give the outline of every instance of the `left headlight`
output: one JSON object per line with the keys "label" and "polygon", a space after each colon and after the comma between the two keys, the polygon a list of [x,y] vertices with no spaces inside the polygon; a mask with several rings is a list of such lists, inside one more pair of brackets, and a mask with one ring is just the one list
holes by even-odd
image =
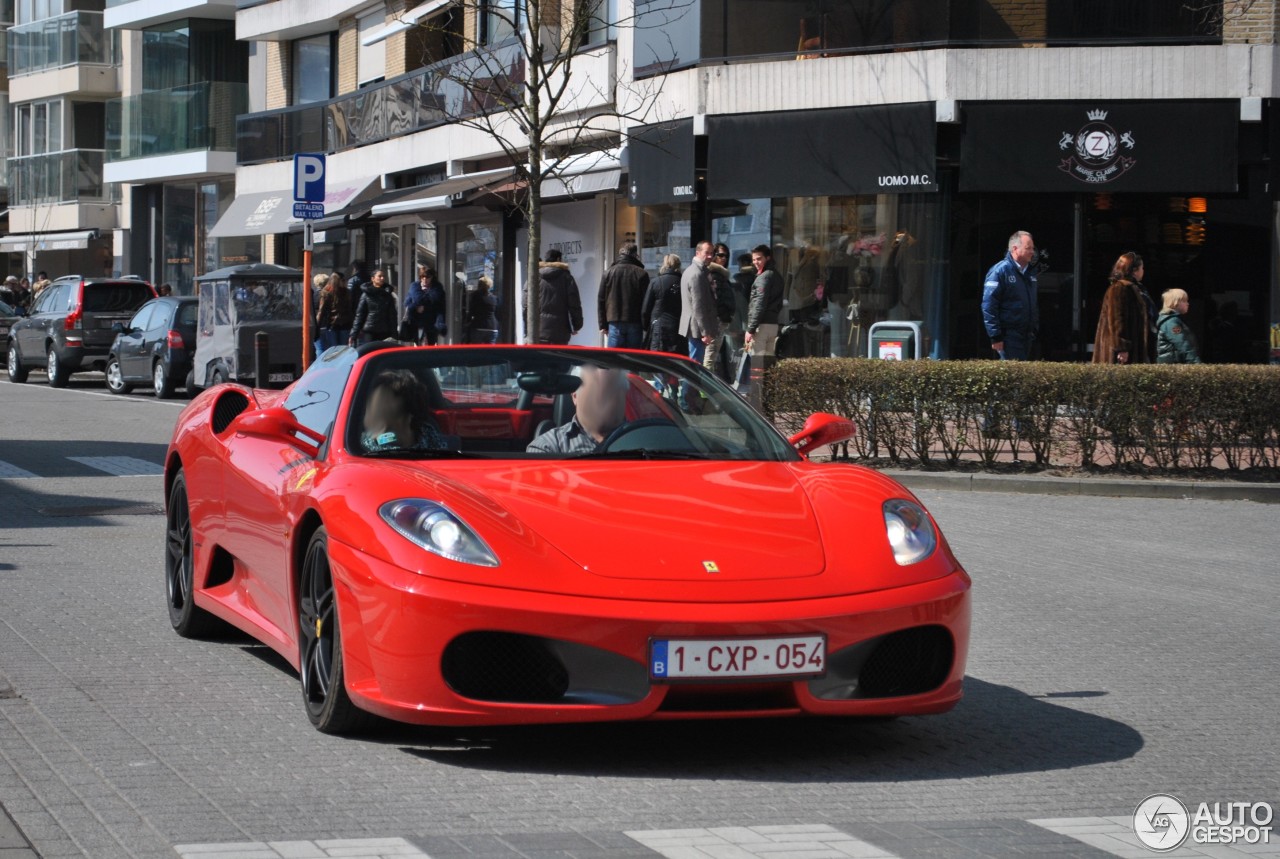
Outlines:
{"label": "left headlight", "polygon": [[892,499],[884,503],[883,511],[888,539],[898,564],[906,566],[923,560],[931,555],[937,545],[937,535],[930,519],[924,509],[914,502],[903,499]]}
{"label": "left headlight", "polygon": [[380,517],[392,528],[415,544],[442,557],[458,562],[496,568],[500,563],[495,554],[471,528],[450,510],[440,503],[424,499],[401,499],[384,503],[379,510]]}

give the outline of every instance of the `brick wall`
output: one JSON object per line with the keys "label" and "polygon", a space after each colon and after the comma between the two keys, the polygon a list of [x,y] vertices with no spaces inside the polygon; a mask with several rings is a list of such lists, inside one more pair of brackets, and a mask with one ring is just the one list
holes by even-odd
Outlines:
{"label": "brick wall", "polygon": [[[386,40],[385,69],[385,77],[389,79],[405,73],[409,68],[406,63],[406,34],[402,32],[391,36]],[[386,22],[391,22],[400,18],[404,12],[419,4],[414,0],[388,0]]]}
{"label": "brick wall", "polygon": [[339,95],[354,92],[358,87],[358,57],[359,43],[357,18],[349,17],[339,20],[338,53],[337,61],[338,65],[337,86]]}
{"label": "brick wall", "polygon": [[1047,0],[991,0],[990,7],[1016,37],[1028,42],[1036,42],[1045,39],[1047,34]]}
{"label": "brick wall", "polygon": [[1276,26],[1277,4],[1276,0],[1224,0],[1223,17],[1223,43],[1246,44],[1276,44]]}
{"label": "brick wall", "polygon": [[291,92],[291,65],[290,61],[291,43],[287,42],[264,42],[266,49],[266,106],[267,110],[288,106],[290,102]]}

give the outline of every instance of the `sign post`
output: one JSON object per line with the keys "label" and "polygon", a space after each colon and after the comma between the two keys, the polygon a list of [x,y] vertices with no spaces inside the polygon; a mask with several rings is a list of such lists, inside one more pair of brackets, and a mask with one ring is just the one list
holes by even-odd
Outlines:
{"label": "sign post", "polygon": [[294,159],[293,216],[304,220],[303,243],[302,359],[301,364],[304,372],[310,365],[314,347],[312,332],[313,309],[311,300],[312,292],[312,271],[313,233],[311,220],[324,218],[325,180],[325,156],[321,153],[296,153]]}

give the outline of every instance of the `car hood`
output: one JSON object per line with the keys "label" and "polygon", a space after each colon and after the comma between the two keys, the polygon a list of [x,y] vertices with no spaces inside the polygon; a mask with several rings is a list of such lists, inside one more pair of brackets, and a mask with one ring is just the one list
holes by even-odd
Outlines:
{"label": "car hood", "polygon": [[586,571],[605,578],[663,580],[747,580],[799,578],[821,574],[825,566],[823,545],[812,507],[802,486],[785,464],[761,462],[581,463],[548,466],[545,462],[536,467],[497,468],[468,476],[469,487],[496,502]]}

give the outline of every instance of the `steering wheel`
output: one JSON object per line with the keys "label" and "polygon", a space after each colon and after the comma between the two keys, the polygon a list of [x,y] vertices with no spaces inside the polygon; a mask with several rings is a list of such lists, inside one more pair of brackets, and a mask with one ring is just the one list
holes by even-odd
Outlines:
{"label": "steering wheel", "polygon": [[[624,423],[619,426],[605,439],[600,448],[601,452],[647,448],[666,450],[694,450],[689,440],[676,424],[667,418],[652,417]],[[625,444],[618,444],[625,439],[629,442]]]}

